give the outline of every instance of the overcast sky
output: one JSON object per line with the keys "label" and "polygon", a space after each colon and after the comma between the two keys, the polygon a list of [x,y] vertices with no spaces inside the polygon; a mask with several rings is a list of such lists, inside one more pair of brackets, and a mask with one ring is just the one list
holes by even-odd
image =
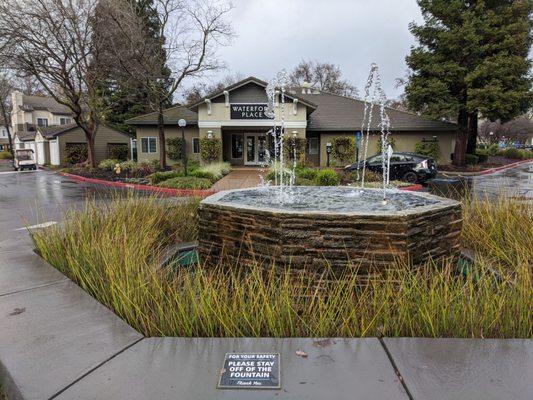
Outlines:
{"label": "overcast sky", "polygon": [[388,98],[397,97],[403,90],[395,88],[395,79],[405,75],[406,69],[405,58],[414,40],[408,29],[408,24],[413,21],[421,22],[422,18],[415,0],[233,0],[234,9],[230,17],[237,35],[231,46],[219,50],[220,58],[226,62],[228,69],[217,74],[214,78],[237,72],[245,76],[252,75],[268,81],[275,73],[283,68],[289,70],[302,60],[330,62],[340,66],[346,78],[356,85],[360,92],[366,79],[371,63],[375,62],[379,65],[383,79],[383,86]]}

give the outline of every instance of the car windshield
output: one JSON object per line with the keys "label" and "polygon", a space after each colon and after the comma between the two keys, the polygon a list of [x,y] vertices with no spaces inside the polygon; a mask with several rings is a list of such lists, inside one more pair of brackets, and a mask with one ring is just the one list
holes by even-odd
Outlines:
{"label": "car windshield", "polygon": [[17,151],[16,155],[17,159],[22,161],[31,160],[33,159],[33,153],[30,151]]}

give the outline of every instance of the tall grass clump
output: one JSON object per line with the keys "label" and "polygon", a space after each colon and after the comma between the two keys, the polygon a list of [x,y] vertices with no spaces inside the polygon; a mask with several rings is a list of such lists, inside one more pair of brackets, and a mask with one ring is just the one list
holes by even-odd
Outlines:
{"label": "tall grass clump", "polygon": [[[217,267],[209,268],[201,264],[175,270],[161,269],[158,255],[173,242],[194,240],[196,236],[196,201],[174,204],[152,199],[116,199],[105,207],[90,201],[83,210],[71,212],[63,225],[34,233],[34,240],[43,257],[146,336],[255,337],[345,337],[386,336],[530,338],[533,333],[531,314],[533,303],[530,263],[526,253],[531,247],[516,245],[508,251],[521,251],[520,255],[503,256],[505,246],[516,236],[524,235],[523,223],[507,223],[505,228],[498,227],[502,207],[515,207],[516,221],[525,221],[530,210],[514,203],[481,203],[477,201],[465,205],[465,242],[488,257],[481,257],[469,274],[459,273],[452,260],[415,267],[404,264],[391,264],[390,268],[362,280],[356,265],[334,274],[327,270],[293,270],[272,265],[245,265],[223,262]],[[484,238],[473,228],[476,223],[492,229]],[[495,221],[480,220],[481,211]]]}

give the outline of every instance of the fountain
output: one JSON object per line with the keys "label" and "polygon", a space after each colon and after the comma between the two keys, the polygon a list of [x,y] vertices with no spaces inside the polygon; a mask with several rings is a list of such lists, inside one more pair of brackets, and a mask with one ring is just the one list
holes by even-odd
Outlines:
{"label": "fountain", "polygon": [[[386,267],[397,259],[408,259],[416,265],[430,259],[458,256],[462,216],[460,202],[424,193],[408,192],[389,187],[388,169],[390,122],[386,112],[385,102],[386,98],[381,86],[378,67],[373,63],[364,91],[362,158],[357,160],[362,167],[358,173],[358,187],[315,187],[294,186],[295,161],[288,177],[285,165],[284,143],[285,137],[285,99],[287,76],[282,70],[266,87],[269,103],[267,111],[274,121],[271,131],[274,143],[274,154],[266,157],[272,161],[275,174],[274,182],[260,187],[219,192],[203,200],[199,209],[199,254],[202,260],[215,265],[222,257],[239,263],[273,262],[278,265],[289,264],[293,267],[330,265],[334,267],[358,266],[364,270],[371,267]],[[372,116],[375,106],[379,107],[383,177],[383,187],[378,189],[366,188],[364,180]]]}

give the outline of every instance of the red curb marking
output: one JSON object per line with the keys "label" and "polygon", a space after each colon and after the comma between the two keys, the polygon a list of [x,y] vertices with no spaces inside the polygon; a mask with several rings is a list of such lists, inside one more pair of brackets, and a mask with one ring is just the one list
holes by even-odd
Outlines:
{"label": "red curb marking", "polygon": [[398,188],[401,190],[412,191],[419,191],[423,189],[423,186],[420,184],[416,184],[414,185]]}
{"label": "red curb marking", "polygon": [[89,178],[64,172],[59,172],[59,174],[75,181],[117,187],[148,191],[173,196],[183,196],[206,197],[215,193],[216,193],[216,190],[183,189],[177,189],[158,187],[148,185],[127,183],[110,181],[94,178]]}
{"label": "red curb marking", "polygon": [[530,162],[532,162],[531,158],[530,160],[523,160],[513,163],[494,168],[485,170],[479,172],[478,175],[484,175],[493,173],[501,171],[507,169],[512,168],[516,166]]}

